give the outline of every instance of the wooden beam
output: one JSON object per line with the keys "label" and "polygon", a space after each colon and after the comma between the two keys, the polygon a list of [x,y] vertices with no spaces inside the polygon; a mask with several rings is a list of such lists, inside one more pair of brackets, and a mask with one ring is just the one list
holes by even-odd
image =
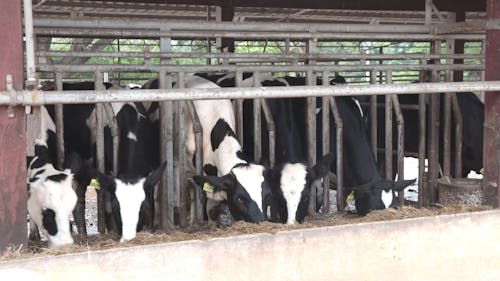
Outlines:
{"label": "wooden beam", "polygon": [[[27,226],[26,221],[27,215],[26,160],[25,115],[23,107],[13,107],[13,117],[8,116],[8,106],[0,106],[0,225],[0,254],[8,247],[13,246],[17,248],[22,245],[27,246]],[[0,43],[0,91],[7,90],[6,77],[9,73],[12,77],[14,90],[19,90],[23,89],[23,36],[21,10],[21,0],[0,1],[0,33],[3,37]]]}

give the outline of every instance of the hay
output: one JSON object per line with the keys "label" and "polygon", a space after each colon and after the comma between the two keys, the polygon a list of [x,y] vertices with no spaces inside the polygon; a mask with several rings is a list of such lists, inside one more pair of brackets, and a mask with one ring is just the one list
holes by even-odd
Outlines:
{"label": "hay", "polygon": [[191,240],[206,240],[217,237],[225,237],[248,234],[261,233],[269,233],[274,234],[283,231],[319,227],[352,224],[368,222],[394,220],[450,214],[473,212],[489,210],[492,207],[482,206],[474,206],[458,205],[456,206],[425,208],[404,207],[397,209],[387,209],[374,211],[363,217],[360,217],[354,214],[341,214],[325,215],[317,214],[307,217],[303,224],[287,225],[266,222],[259,224],[253,224],[239,221],[235,223],[230,227],[224,228],[217,228],[204,225],[186,229],[176,229],[169,233],[164,233],[144,232],[138,233],[136,238],[125,243],[117,243],[118,237],[114,235],[91,236],[86,240],[76,236],[74,245],[52,249],[47,249],[47,242],[34,242],[30,241],[27,249],[19,248],[15,249],[11,248],[6,250],[3,256],[0,256],[0,261],[45,256],[49,256],[80,252],[92,251],[152,244]]}

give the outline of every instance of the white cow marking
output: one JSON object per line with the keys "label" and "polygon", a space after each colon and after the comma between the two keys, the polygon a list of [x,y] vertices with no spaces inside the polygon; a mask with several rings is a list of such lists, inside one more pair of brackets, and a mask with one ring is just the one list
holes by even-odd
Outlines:
{"label": "white cow marking", "polygon": [[299,163],[294,164],[287,164],[283,167],[280,182],[280,186],[284,196],[286,200],[288,216],[287,220],[287,224],[294,224],[296,221],[296,214],[297,210],[301,197],[302,192],[306,185],[306,181],[307,171],[305,165]]}

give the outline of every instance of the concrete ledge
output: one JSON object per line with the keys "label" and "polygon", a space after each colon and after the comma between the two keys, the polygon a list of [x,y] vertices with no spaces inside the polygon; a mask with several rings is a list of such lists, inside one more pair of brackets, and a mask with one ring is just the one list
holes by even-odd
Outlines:
{"label": "concrete ledge", "polygon": [[257,234],[213,239],[205,241],[200,240],[169,243],[38,258],[0,263],[0,269],[11,268],[21,268],[38,272],[47,280],[189,280],[347,280],[399,280],[440,280],[500,280],[500,210],[382,222],[347,225],[289,231],[276,234]]}

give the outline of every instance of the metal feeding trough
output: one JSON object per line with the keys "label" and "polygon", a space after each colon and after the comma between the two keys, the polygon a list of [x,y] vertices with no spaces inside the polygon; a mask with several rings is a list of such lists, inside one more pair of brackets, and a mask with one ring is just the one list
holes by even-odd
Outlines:
{"label": "metal feeding trough", "polygon": [[438,181],[439,199],[439,203],[446,206],[453,205],[471,205],[475,206],[484,205],[492,205],[492,200],[494,200],[494,191],[482,186],[482,179],[462,178],[456,178],[452,179],[446,178],[440,178]]}

